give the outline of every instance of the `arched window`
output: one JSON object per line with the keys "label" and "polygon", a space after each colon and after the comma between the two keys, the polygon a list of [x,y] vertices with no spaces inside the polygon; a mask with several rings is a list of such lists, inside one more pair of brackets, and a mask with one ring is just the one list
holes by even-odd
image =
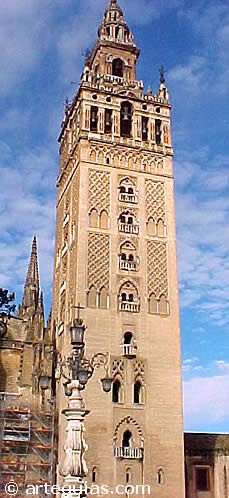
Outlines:
{"label": "arched window", "polygon": [[108,109],[106,109],[105,112],[105,125],[104,127],[105,133],[110,134],[112,131],[112,120],[113,122],[112,117],[112,110]]}
{"label": "arched window", "polygon": [[130,254],[128,260],[129,258],[129,262],[133,262],[134,261],[134,257],[133,254]]}
{"label": "arched window", "polygon": [[107,309],[108,305],[108,296],[107,291],[104,286],[100,291],[99,300],[99,307],[102,309]]}
{"label": "arched window", "polygon": [[89,225],[94,228],[97,228],[98,226],[98,213],[96,209],[92,209],[92,210],[89,215]]}
{"label": "arched window", "polygon": [[126,430],[123,435],[122,446],[122,447],[126,448],[130,448],[131,446],[132,433],[128,430]]}
{"label": "arched window", "polygon": [[106,211],[104,210],[103,210],[100,215],[100,228],[104,229],[108,229],[108,216]]}
{"label": "arched window", "polygon": [[124,344],[126,345],[130,345],[132,341],[133,337],[132,333],[130,332],[126,332],[124,335]]}
{"label": "arched window", "polygon": [[92,106],[91,109],[90,127],[90,130],[93,131],[97,131],[98,121],[98,107],[94,106]]}
{"label": "arched window", "polygon": [[128,217],[128,224],[131,225],[133,224],[133,219],[130,215],[130,217]]}
{"label": "arched window", "polygon": [[162,314],[168,314],[168,303],[166,298],[163,294],[160,298],[159,305],[159,313]]}
{"label": "arched window", "polygon": [[132,107],[131,103],[127,102],[123,102],[121,106],[121,136],[124,137],[129,137],[131,136],[132,126]]}
{"label": "arched window", "polygon": [[164,237],[165,235],[165,228],[164,223],[162,219],[159,219],[157,225],[157,233],[158,237]]}
{"label": "arched window", "polygon": [[98,475],[97,469],[95,466],[92,470],[92,483],[96,483],[97,481],[97,473]]}
{"label": "arched window", "polygon": [[115,403],[120,403],[121,395],[121,384],[119,380],[118,379],[113,382],[112,393],[112,402]]}
{"label": "arched window", "polygon": [[156,225],[154,220],[152,219],[154,218],[149,218],[148,222],[147,223],[147,233],[149,236],[153,236],[156,235]]}
{"label": "arched window", "polygon": [[160,468],[159,470],[158,468],[157,477],[157,482],[160,486],[161,485],[165,484],[165,477],[164,472],[162,468]]}
{"label": "arched window", "polygon": [[125,224],[126,223],[126,219],[124,215],[123,214],[120,218],[120,222],[123,224]]}
{"label": "arched window", "polygon": [[156,143],[157,145],[161,145],[162,141],[162,123],[160,119],[156,119],[155,122],[155,135]]}
{"label": "arched window", "polygon": [[134,404],[138,404],[142,403],[142,385],[140,381],[139,380],[135,382],[134,387]]}
{"label": "arched window", "polygon": [[121,256],[122,261],[126,261],[127,258],[125,253],[122,253]]}
{"label": "arched window", "polygon": [[112,75],[120,77],[123,77],[123,65],[124,67],[123,61],[119,58],[117,58],[113,60],[112,65]]}
{"label": "arched window", "polygon": [[146,117],[142,117],[142,139],[143,141],[147,141],[148,137],[148,118]]}
{"label": "arched window", "polygon": [[131,481],[131,472],[130,468],[127,468],[126,471],[126,482],[128,485]]}
{"label": "arched window", "polygon": [[158,313],[158,302],[154,293],[152,293],[149,298],[149,313]]}
{"label": "arched window", "polygon": [[135,286],[132,282],[128,281],[127,280],[122,286],[120,290],[119,297],[119,310],[122,311],[127,311],[134,312],[136,313],[140,311],[140,302],[137,288]]}
{"label": "arched window", "polygon": [[93,287],[91,287],[88,294],[88,307],[95,308],[97,305],[97,293],[95,288]]}
{"label": "arched window", "polygon": [[129,177],[126,177],[121,180],[119,188],[119,200],[126,202],[137,203],[138,198],[137,195],[136,186],[133,179]]}

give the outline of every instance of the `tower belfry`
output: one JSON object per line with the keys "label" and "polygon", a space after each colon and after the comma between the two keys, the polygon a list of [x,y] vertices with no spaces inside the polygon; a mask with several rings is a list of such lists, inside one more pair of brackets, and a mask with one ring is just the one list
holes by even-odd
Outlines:
{"label": "tower belfry", "polygon": [[[57,218],[52,320],[55,327],[57,348],[63,357],[68,354],[70,347],[69,328],[77,312],[77,302],[83,306],[82,317],[87,326],[86,345],[89,356],[98,351],[110,353],[110,371],[113,381],[111,397],[105,397],[100,389],[99,374],[91,380],[85,392],[86,405],[91,411],[86,424],[86,436],[88,445],[87,460],[89,467],[88,482],[104,483],[113,487],[117,484],[149,484],[153,496],[160,498],[184,498],[183,438],[178,287],[177,277],[173,166],[173,153],[170,128],[171,106],[163,72],[158,92],[154,95],[151,90],[145,93],[143,83],[136,80],[136,64],[140,53],[117,1],[111,0],[98,31],[98,38],[91,53],[86,59],[78,92],[71,105],[66,107],[60,135],[60,166],[58,180]],[[63,416],[59,424],[59,460],[62,456],[65,429]],[[58,389],[59,413],[66,406],[66,399],[61,384]]]}

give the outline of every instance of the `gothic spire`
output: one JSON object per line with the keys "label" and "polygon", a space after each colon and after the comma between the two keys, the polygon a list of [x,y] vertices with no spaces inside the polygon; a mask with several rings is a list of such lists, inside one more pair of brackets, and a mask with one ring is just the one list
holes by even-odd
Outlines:
{"label": "gothic spire", "polygon": [[24,307],[28,307],[32,305],[37,305],[39,297],[39,278],[38,267],[37,246],[37,242],[36,237],[34,237],[32,247],[30,259],[27,273],[23,296],[22,305]]}

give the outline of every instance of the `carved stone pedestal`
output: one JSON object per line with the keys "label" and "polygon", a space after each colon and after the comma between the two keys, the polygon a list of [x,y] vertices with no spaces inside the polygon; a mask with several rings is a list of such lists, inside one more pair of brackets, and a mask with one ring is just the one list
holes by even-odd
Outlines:
{"label": "carved stone pedestal", "polygon": [[88,470],[84,459],[84,455],[87,450],[87,446],[84,437],[85,428],[84,425],[84,420],[89,411],[85,409],[79,387],[79,383],[77,380],[73,380],[68,385],[68,389],[71,394],[69,398],[68,407],[62,412],[65,416],[67,420],[66,435],[65,446],[64,444],[65,456],[64,461],[60,468],[60,475],[64,477],[61,483],[62,490],[61,497],[83,497],[87,495],[86,483],[84,482],[84,478],[87,474]]}

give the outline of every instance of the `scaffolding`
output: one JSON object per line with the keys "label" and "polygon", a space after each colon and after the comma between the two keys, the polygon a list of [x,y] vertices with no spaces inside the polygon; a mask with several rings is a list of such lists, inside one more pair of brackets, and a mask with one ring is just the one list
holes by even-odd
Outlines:
{"label": "scaffolding", "polygon": [[[0,498],[7,497],[5,490],[6,484],[10,482],[16,483],[18,487],[18,492],[17,497],[24,497],[26,488],[29,485],[53,485],[55,481],[56,446],[55,441],[55,410],[52,402],[50,406],[36,408],[34,405],[29,406],[22,403],[20,395],[12,394],[0,393]],[[47,495],[41,486],[38,496],[42,497]]]}

